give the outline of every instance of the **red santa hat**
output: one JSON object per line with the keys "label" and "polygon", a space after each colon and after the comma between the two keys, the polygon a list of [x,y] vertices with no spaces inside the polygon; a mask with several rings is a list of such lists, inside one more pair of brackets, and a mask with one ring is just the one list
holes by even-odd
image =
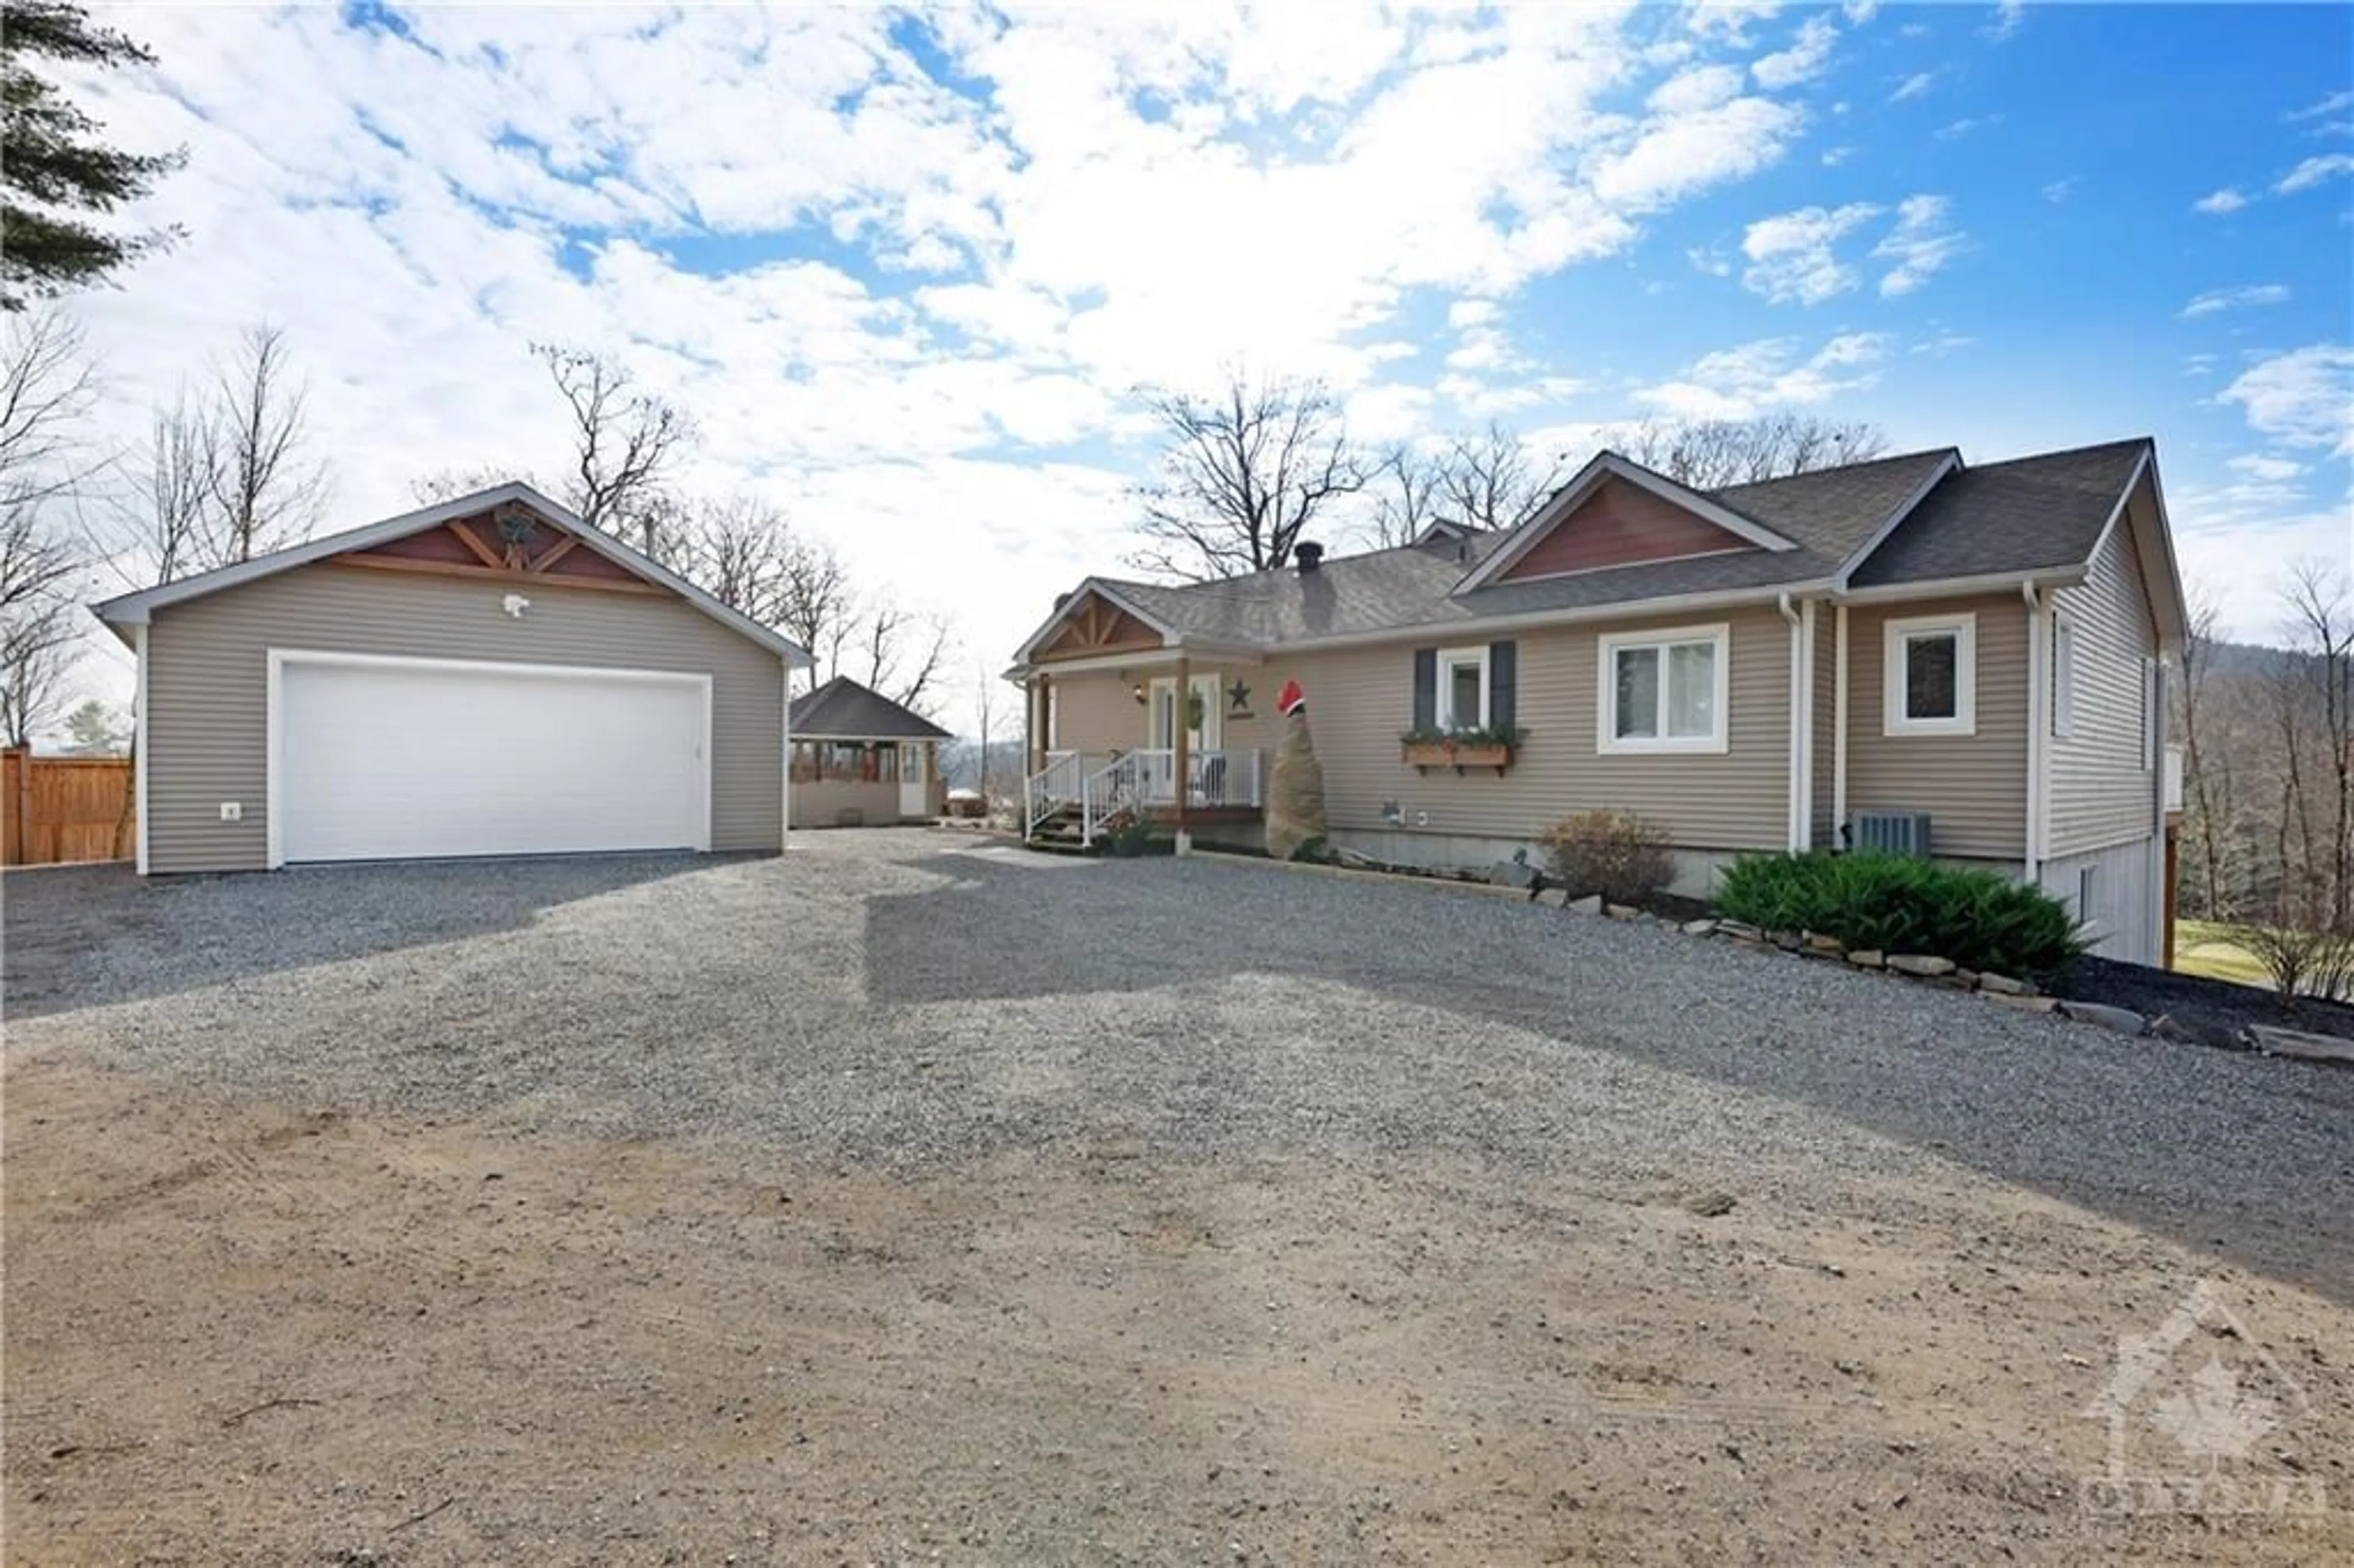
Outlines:
{"label": "red santa hat", "polygon": [[1305,710],[1305,696],[1297,680],[1287,680],[1280,690],[1277,701],[1278,711],[1286,717]]}

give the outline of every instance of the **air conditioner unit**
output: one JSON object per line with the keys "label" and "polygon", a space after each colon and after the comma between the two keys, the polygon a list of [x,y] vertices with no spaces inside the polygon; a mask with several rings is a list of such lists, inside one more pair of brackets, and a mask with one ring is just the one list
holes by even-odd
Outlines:
{"label": "air conditioner unit", "polygon": [[1926,857],[1931,853],[1931,820],[1927,813],[1899,811],[1861,811],[1854,814],[1850,824],[1849,849],[1859,852],[1872,852]]}

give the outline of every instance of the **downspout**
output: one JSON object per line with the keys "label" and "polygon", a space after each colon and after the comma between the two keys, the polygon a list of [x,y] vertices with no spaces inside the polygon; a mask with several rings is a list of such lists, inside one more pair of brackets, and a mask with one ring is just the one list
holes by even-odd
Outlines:
{"label": "downspout", "polygon": [[1809,598],[1801,604],[1803,655],[1801,686],[1804,701],[1803,747],[1799,795],[1800,848],[1809,850],[1815,848],[1814,811],[1816,783],[1814,769],[1816,758],[1815,740],[1819,716],[1816,708],[1819,613],[1817,601]]}
{"label": "downspout", "polygon": [[1777,609],[1790,628],[1789,677],[1790,683],[1789,717],[1790,756],[1787,776],[1787,838],[1788,850],[1795,853],[1803,848],[1800,792],[1804,758],[1802,670],[1803,658],[1804,621],[1787,591],[1777,597]]}
{"label": "downspout", "polygon": [[2020,586],[2028,614],[2029,702],[2024,819],[2023,880],[2030,886],[2041,886],[2043,810],[2041,784],[2049,696],[2046,689],[2049,672],[2041,589],[2031,579]]}
{"label": "downspout", "polygon": [[1832,835],[1835,848],[1846,849],[1849,705],[1849,668],[1850,660],[1848,604],[1841,602],[1836,607],[1835,619],[1833,811]]}
{"label": "downspout", "polygon": [[150,625],[137,625],[131,628],[135,658],[133,763],[133,797],[136,873],[143,877],[150,874],[149,744],[149,691]]}

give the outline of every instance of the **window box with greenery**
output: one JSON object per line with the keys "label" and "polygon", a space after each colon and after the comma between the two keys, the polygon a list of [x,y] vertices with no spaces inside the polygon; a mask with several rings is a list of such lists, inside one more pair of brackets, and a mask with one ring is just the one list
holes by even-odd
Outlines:
{"label": "window box with greenery", "polygon": [[1495,769],[1500,775],[1511,767],[1524,735],[1515,720],[1516,641],[1500,641],[1489,644],[1450,649],[1426,648],[1415,652],[1413,666],[1413,724],[1401,734],[1403,761],[1418,768],[1453,768],[1458,774],[1474,768]]}
{"label": "window box with greenery", "polygon": [[1453,768],[1458,774],[1472,768],[1495,768],[1500,774],[1510,768],[1525,732],[1515,728],[1482,727],[1458,730],[1416,727],[1401,733],[1403,760],[1421,770],[1436,767]]}

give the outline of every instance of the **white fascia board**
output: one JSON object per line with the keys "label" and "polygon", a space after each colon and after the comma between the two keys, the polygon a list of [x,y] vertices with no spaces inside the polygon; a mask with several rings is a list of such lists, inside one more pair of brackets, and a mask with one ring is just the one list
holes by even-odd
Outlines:
{"label": "white fascia board", "polygon": [[1091,593],[1097,595],[1153,630],[1165,640],[1173,641],[1178,635],[1170,625],[1142,609],[1102,579],[1091,576],[1085,578],[1030,636],[1020,645],[1015,655],[1014,669],[1027,667],[1036,648],[1067,620],[1072,611]]}
{"label": "white fascia board", "polygon": [[[114,626],[148,625],[154,610],[423,531],[504,503],[520,503],[535,512],[588,547],[639,577],[673,590],[699,611],[777,654],[790,670],[811,668],[811,656],[795,642],[736,609],[663,566],[598,530],[526,482],[513,482],[154,588],[121,596],[90,607],[101,620]],[[561,579],[551,579],[549,587],[563,588]]]}

